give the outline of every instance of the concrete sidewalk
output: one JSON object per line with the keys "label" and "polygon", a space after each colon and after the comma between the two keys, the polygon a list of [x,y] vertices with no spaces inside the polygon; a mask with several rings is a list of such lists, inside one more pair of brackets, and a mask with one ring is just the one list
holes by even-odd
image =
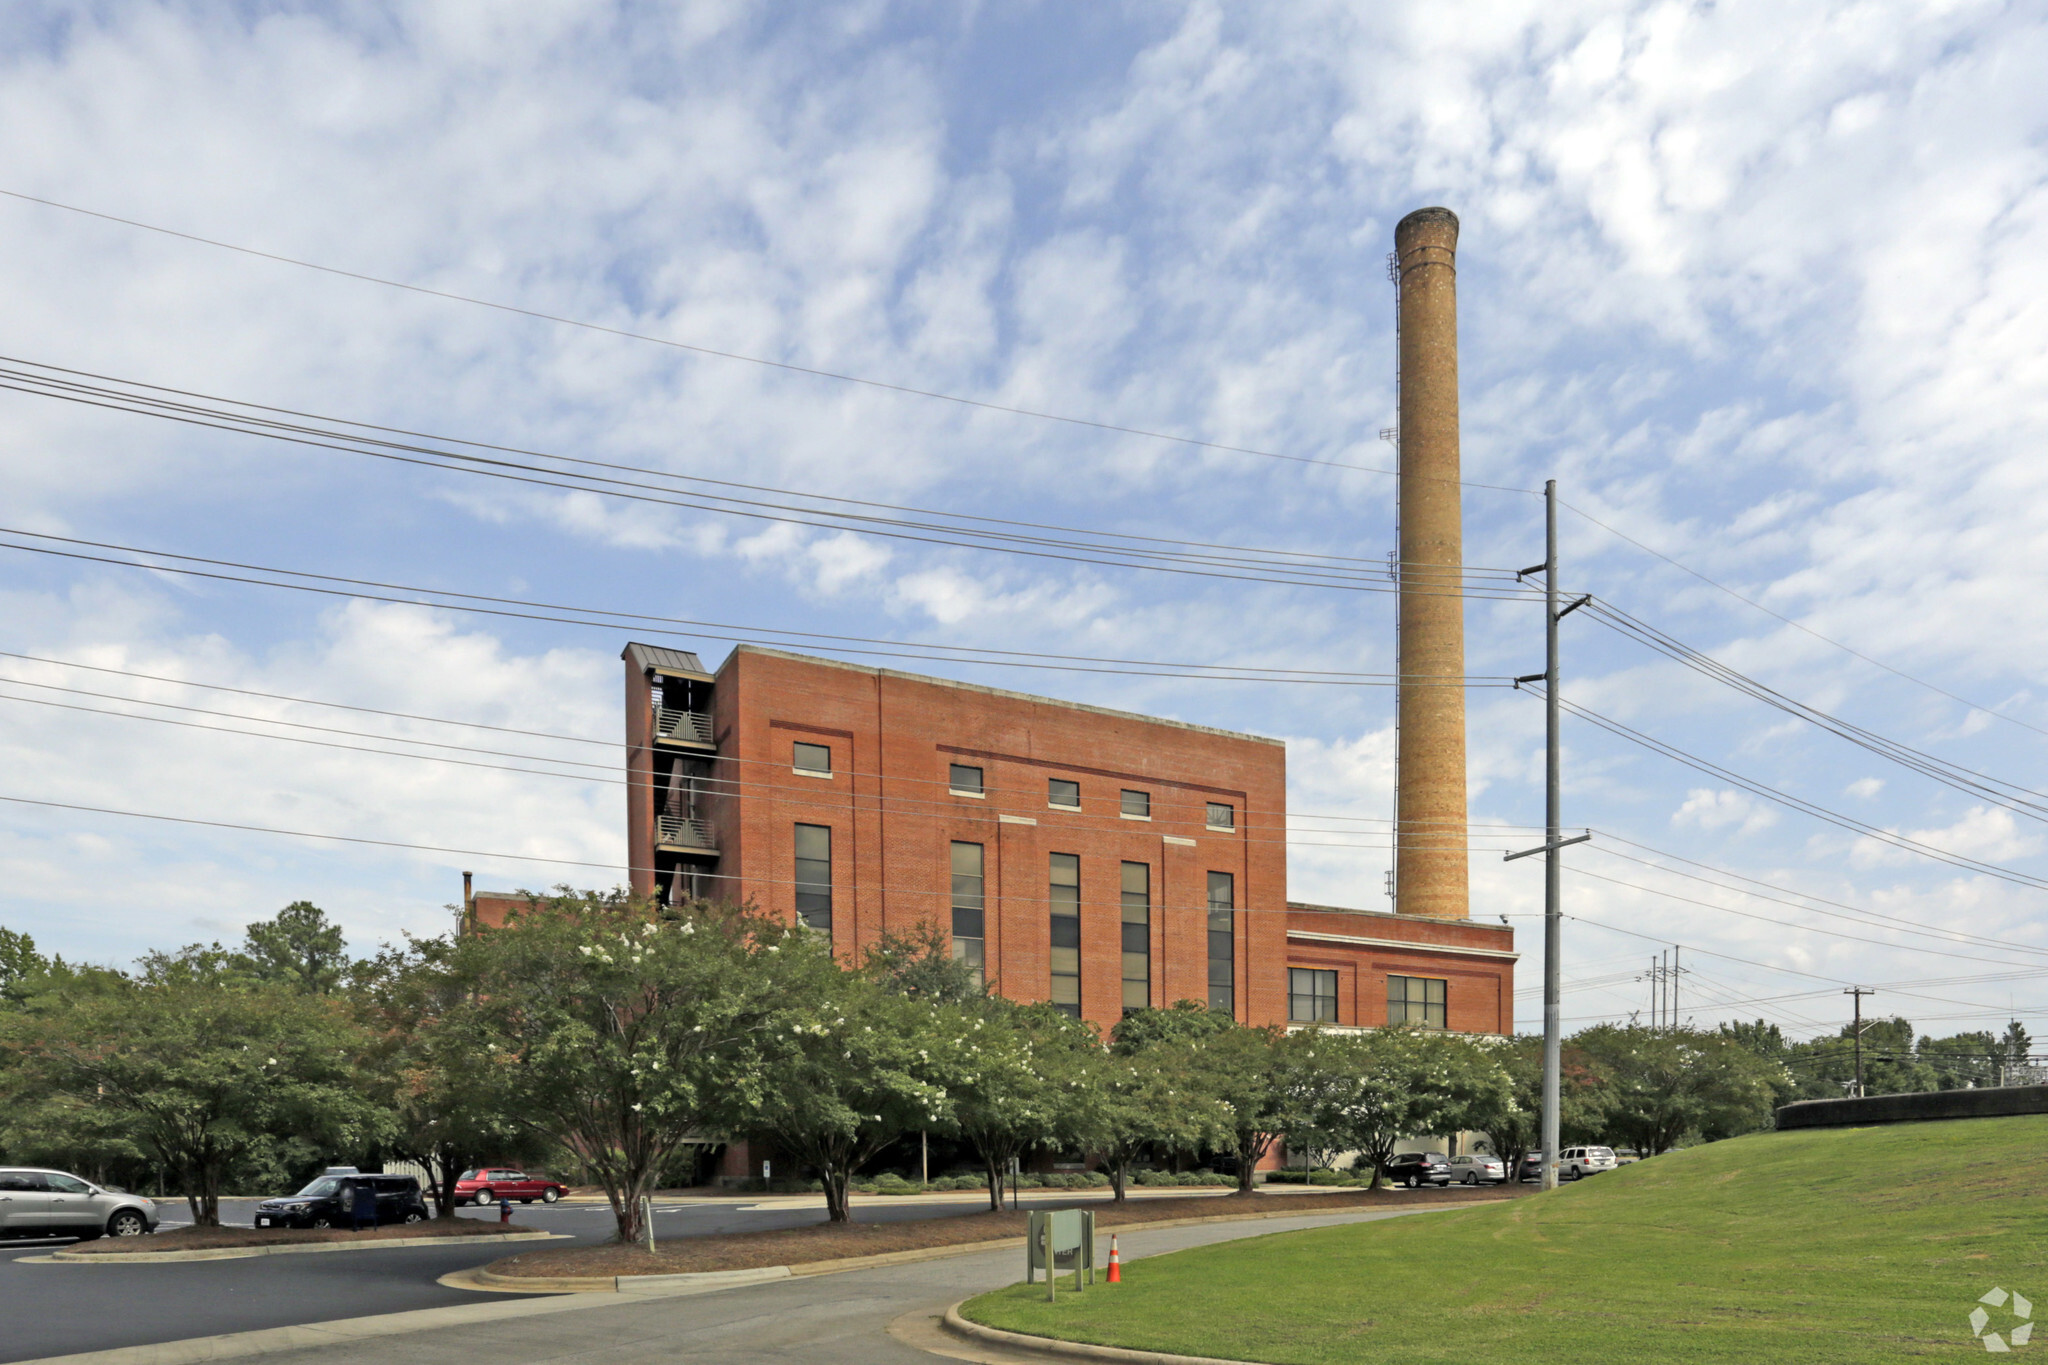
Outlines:
{"label": "concrete sidewalk", "polygon": [[[808,1362],[830,1365],[929,1365],[935,1358],[889,1334],[892,1320],[926,1310],[933,1318],[958,1299],[1021,1279],[1022,1256],[1010,1249],[903,1266],[770,1282],[703,1293],[655,1298],[601,1295],[482,1302],[456,1307],[44,1359],[29,1365],[172,1365],[261,1356],[267,1365],[330,1365],[371,1360],[392,1365],[531,1365],[574,1359],[578,1365],[650,1365],[697,1361],[731,1365]],[[1201,1225],[1160,1231],[1118,1231],[1119,1245],[1126,1260],[1198,1246],[1307,1228],[1407,1216],[1425,1209]]]}

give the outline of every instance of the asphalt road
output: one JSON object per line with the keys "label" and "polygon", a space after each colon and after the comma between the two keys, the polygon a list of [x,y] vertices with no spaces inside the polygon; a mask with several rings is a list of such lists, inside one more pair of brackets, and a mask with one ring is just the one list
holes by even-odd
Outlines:
{"label": "asphalt road", "polygon": [[[480,1296],[432,1288],[469,1306],[407,1321],[400,1334],[289,1349],[261,1356],[267,1365],[329,1365],[370,1360],[398,1365],[537,1365],[573,1359],[580,1365],[650,1365],[697,1361],[727,1364],[932,1365],[933,1357],[888,1335],[889,1323],[907,1313],[922,1321],[956,1299],[1019,1279],[1022,1258],[1013,1250],[873,1270],[784,1280],[698,1295],[644,1299],[628,1296],[495,1297],[478,1309]],[[175,1296],[243,1295],[246,1303],[291,1295],[303,1275],[346,1276],[363,1285],[373,1301],[356,1305],[361,1316],[419,1306],[418,1300],[395,1301],[386,1295],[400,1286],[392,1268],[403,1264],[416,1292],[421,1279],[457,1266],[455,1254],[426,1248],[423,1252],[358,1253],[120,1269],[50,1265],[8,1266],[0,1290],[10,1304],[36,1303],[39,1322],[61,1315],[47,1293],[62,1282],[78,1281],[101,1311],[134,1295],[132,1317],[155,1324]],[[1399,1211],[1118,1232],[1125,1259],[1299,1228],[1401,1216]],[[74,1333],[55,1345],[43,1334],[40,1354],[93,1349]],[[36,1358],[24,1340],[9,1331],[4,1358],[17,1361]],[[169,1341],[179,1334],[140,1324],[124,1340]],[[280,1304],[281,1321],[309,1321]],[[193,1271],[235,1272],[214,1280]]]}
{"label": "asphalt road", "polygon": [[[437,1276],[493,1261],[507,1252],[490,1246],[427,1247],[170,1264],[92,1265],[37,1262],[62,1243],[45,1240],[0,1243],[0,1304],[10,1305],[0,1317],[0,1362],[475,1302],[477,1294],[438,1285]],[[656,1204],[657,1238],[794,1227],[824,1221],[822,1198],[814,1197],[690,1198]],[[607,1204],[514,1205],[514,1221],[588,1243],[607,1242],[616,1228]],[[858,1199],[853,1211],[860,1222],[968,1214],[986,1209],[985,1194]],[[248,1225],[256,1200],[223,1200],[222,1222]],[[161,1205],[166,1227],[189,1217],[184,1203]],[[1045,1191],[1038,1198],[1064,1206],[1075,1202],[1075,1192]],[[496,1222],[497,1209],[463,1208],[458,1216]]]}

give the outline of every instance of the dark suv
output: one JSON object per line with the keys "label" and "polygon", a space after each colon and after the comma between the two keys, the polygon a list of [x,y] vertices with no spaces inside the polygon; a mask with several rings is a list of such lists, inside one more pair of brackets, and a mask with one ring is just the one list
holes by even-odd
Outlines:
{"label": "dark suv", "polygon": [[357,1173],[330,1173],[320,1176],[293,1197],[261,1201],[254,1213],[254,1227],[349,1228],[355,1226],[354,1205],[356,1186],[368,1182],[376,1191],[377,1223],[420,1223],[429,1217],[416,1177]]}
{"label": "dark suv", "polygon": [[1438,1153],[1406,1153],[1395,1156],[1386,1166],[1385,1173],[1392,1182],[1414,1188],[1427,1184],[1446,1186],[1451,1182],[1452,1174],[1448,1156]]}

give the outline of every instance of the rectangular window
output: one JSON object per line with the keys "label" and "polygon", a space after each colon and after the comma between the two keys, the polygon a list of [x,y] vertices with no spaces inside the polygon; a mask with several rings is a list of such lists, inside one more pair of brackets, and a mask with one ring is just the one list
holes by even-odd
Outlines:
{"label": "rectangular window", "polygon": [[1207,944],[1208,950],[1208,1002],[1211,1009],[1228,1015],[1234,1013],[1234,877],[1231,873],[1211,871],[1207,874],[1208,896]]}
{"label": "rectangular window", "polygon": [[1390,1024],[1412,1023],[1431,1028],[1445,1028],[1447,1015],[1447,980],[1389,975],[1388,980],[1388,1020]]}
{"label": "rectangular window", "polygon": [[1081,1012],[1080,979],[1080,861],[1077,855],[1054,853],[1050,855],[1049,907],[1050,911],[1050,999],[1055,1009],[1079,1019]]}
{"label": "rectangular window", "polygon": [[1289,1002],[1289,1019],[1294,1022],[1337,1022],[1337,972],[1332,970],[1289,968],[1290,997]]}
{"label": "rectangular window", "polygon": [[799,920],[811,928],[830,935],[832,923],[831,830],[827,826],[796,824],[795,829],[795,902]]}
{"label": "rectangular window", "polygon": [[1126,789],[1121,791],[1121,815],[1128,817],[1149,819],[1151,814],[1149,792]]}
{"label": "rectangular window", "polygon": [[1078,782],[1059,779],[1050,779],[1048,786],[1048,806],[1076,810],[1081,808],[1080,790]]}
{"label": "rectangular window", "polygon": [[1210,802],[1206,806],[1206,824],[1208,828],[1220,830],[1235,830],[1234,808],[1231,804]]}
{"label": "rectangular window", "polygon": [[950,791],[956,794],[981,796],[985,794],[983,780],[983,768],[958,764],[950,764],[948,783]]}
{"label": "rectangular window", "polygon": [[976,843],[953,842],[950,848],[953,957],[971,967],[978,982],[982,980],[985,969],[985,899],[984,846]]}
{"label": "rectangular window", "polygon": [[1123,1009],[1127,1012],[1150,1006],[1150,921],[1149,864],[1124,861],[1121,866],[1121,964]]}
{"label": "rectangular window", "polygon": [[828,776],[832,773],[830,746],[810,743],[798,742],[793,745],[793,767],[796,772],[806,774]]}

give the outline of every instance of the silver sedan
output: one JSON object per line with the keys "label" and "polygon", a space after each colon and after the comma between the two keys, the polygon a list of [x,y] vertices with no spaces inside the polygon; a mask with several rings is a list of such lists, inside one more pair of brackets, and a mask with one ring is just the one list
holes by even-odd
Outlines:
{"label": "silver sedan", "polygon": [[1452,1159],[1450,1165],[1453,1180],[1466,1185],[1475,1185],[1481,1183],[1505,1183],[1508,1177],[1505,1163],[1501,1158],[1488,1154],[1461,1155]]}

